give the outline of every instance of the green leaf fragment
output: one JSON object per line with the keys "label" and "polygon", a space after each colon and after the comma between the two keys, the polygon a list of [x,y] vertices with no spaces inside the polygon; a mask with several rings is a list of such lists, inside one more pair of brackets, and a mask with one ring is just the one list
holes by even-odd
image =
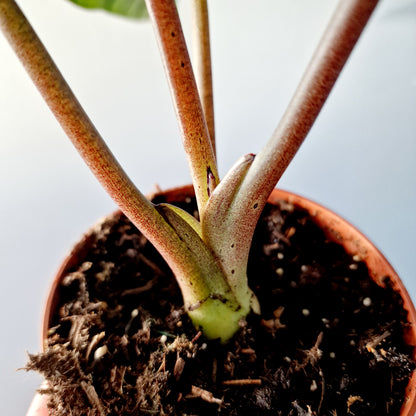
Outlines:
{"label": "green leaf fragment", "polygon": [[73,3],[85,8],[94,9],[103,9],[109,12],[132,18],[144,18],[148,17],[146,5],[144,0],[69,0]]}
{"label": "green leaf fragment", "polygon": [[180,227],[181,223],[185,223],[193,229],[201,239],[202,237],[202,231],[200,222],[193,216],[184,210],[176,206],[169,204],[163,203],[156,206],[156,208],[167,220],[176,231],[178,226]]}

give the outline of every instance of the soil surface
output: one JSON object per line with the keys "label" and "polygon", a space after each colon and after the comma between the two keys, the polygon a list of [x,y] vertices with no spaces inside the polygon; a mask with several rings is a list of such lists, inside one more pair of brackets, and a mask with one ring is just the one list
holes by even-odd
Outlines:
{"label": "soil surface", "polygon": [[[364,263],[346,254],[341,246],[327,241],[322,231],[315,226],[305,213],[286,203],[279,208],[267,206],[257,229],[249,262],[249,283],[262,305],[262,316],[249,316],[236,337],[226,346],[207,340],[193,328],[182,307],[181,295],[169,269],[150,244],[123,215],[119,214],[98,226],[94,244],[83,262],[64,278],[61,290],[62,302],[49,335],[48,347],[44,353],[31,355],[28,369],[40,371],[49,382],[51,415],[263,415],[305,416],[314,415],[336,416],[349,415],[399,415],[404,390],[415,365],[410,358],[412,351],[402,340],[407,314],[402,308],[400,299],[389,287],[389,278],[385,278],[386,288],[381,288],[371,281]],[[183,205],[192,213],[194,206],[189,202]]]}

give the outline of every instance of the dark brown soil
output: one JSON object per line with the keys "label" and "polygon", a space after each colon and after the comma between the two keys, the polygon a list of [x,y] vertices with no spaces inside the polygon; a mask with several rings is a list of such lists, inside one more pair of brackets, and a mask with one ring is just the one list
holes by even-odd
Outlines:
{"label": "dark brown soil", "polygon": [[302,213],[283,203],[281,209],[267,207],[258,226],[249,265],[249,281],[262,306],[262,316],[250,316],[240,332],[228,346],[205,340],[192,326],[183,311],[181,295],[168,268],[152,247],[121,214],[100,225],[93,247],[81,265],[63,280],[62,303],[54,327],[50,329],[49,346],[45,353],[30,356],[29,368],[42,372],[50,384],[52,415],[265,415],[303,416],[310,415],[399,415],[404,390],[415,364],[410,359],[412,351],[403,341],[403,329],[407,324],[400,298],[390,289],[387,276],[385,289],[379,287],[369,279],[365,264],[347,255],[341,246],[328,242],[322,232]]}

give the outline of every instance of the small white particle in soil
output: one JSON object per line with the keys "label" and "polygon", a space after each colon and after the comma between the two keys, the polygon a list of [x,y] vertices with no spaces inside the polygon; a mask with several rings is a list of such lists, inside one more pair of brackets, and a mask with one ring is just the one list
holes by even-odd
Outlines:
{"label": "small white particle in soil", "polygon": [[280,268],[276,269],[276,274],[280,276],[282,276],[284,274],[284,270],[283,268]]}
{"label": "small white particle in soil", "polygon": [[138,309],[134,309],[133,311],[132,309],[131,316],[132,318],[136,318],[138,316],[139,312],[139,311]]}
{"label": "small white particle in soil", "polygon": [[362,261],[362,259],[360,255],[357,254],[352,257],[353,261],[358,262]]}
{"label": "small white particle in soil", "polygon": [[135,249],[131,248],[130,248],[128,249],[127,249],[126,253],[128,257],[135,258],[137,255],[137,251]]}
{"label": "small white particle in soil", "polygon": [[292,361],[290,357],[286,356],[285,355],[284,359],[287,363],[291,363],[291,361]]}
{"label": "small white particle in soil", "polygon": [[167,340],[167,336],[166,335],[162,335],[160,338],[160,342],[163,344],[165,344]]}
{"label": "small white particle in soil", "polygon": [[367,307],[371,306],[372,302],[371,298],[369,297],[367,297],[363,299],[363,305]]}
{"label": "small white particle in soil", "polygon": [[329,324],[330,321],[326,318],[322,318],[322,322],[325,324]]}
{"label": "small white particle in soil", "polygon": [[353,263],[349,265],[349,269],[352,270],[356,270],[358,269],[358,265],[355,263]]}
{"label": "small white particle in soil", "polygon": [[57,330],[59,327],[60,326],[56,326],[51,328],[48,330],[48,337],[50,337],[55,334]]}
{"label": "small white particle in soil", "polygon": [[330,352],[329,355],[330,358],[335,359],[336,357],[336,356],[335,352]]}
{"label": "small white particle in soil", "polygon": [[306,309],[302,309],[302,314],[305,316],[309,316],[310,314],[310,310],[305,308]]}
{"label": "small white particle in soil", "polygon": [[277,257],[279,260],[283,260],[284,258],[284,254],[280,252],[277,253]]}
{"label": "small white particle in soil", "polygon": [[351,339],[353,340],[350,340],[350,344],[351,346],[355,346],[356,344],[355,340]]}
{"label": "small white particle in soil", "polygon": [[201,346],[201,348],[202,350],[206,350],[208,346],[207,343],[203,343]]}
{"label": "small white particle in soil", "polygon": [[307,272],[308,270],[308,266],[306,265],[302,265],[301,268],[302,273],[303,272]]}
{"label": "small white particle in soil", "polygon": [[94,353],[94,360],[98,360],[102,358],[108,351],[108,347],[105,345],[96,349]]}
{"label": "small white particle in soil", "polygon": [[315,380],[313,380],[310,387],[310,391],[314,392],[315,391],[318,389],[318,386]]}

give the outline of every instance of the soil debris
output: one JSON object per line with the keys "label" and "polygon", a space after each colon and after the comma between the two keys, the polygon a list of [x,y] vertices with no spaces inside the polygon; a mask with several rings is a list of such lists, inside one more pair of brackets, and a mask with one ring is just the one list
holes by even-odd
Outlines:
{"label": "soil debris", "polygon": [[[91,249],[79,266],[67,274],[60,289],[61,304],[53,322],[45,353],[30,355],[27,369],[41,372],[49,384],[42,392],[50,394],[50,414],[60,416],[143,415],[257,415],[298,416],[399,415],[404,390],[415,366],[411,358],[413,350],[402,340],[407,314],[385,278],[386,288],[381,288],[369,279],[365,264],[359,258],[348,256],[340,246],[329,241],[304,212],[284,202],[281,208],[266,207],[256,231],[248,268],[249,284],[262,305],[262,316],[250,315],[240,331],[227,346],[206,339],[192,325],[183,309],[181,295],[171,272],[155,250],[122,214],[117,214],[98,226]],[[195,209],[194,201],[180,205],[192,213]]]}

